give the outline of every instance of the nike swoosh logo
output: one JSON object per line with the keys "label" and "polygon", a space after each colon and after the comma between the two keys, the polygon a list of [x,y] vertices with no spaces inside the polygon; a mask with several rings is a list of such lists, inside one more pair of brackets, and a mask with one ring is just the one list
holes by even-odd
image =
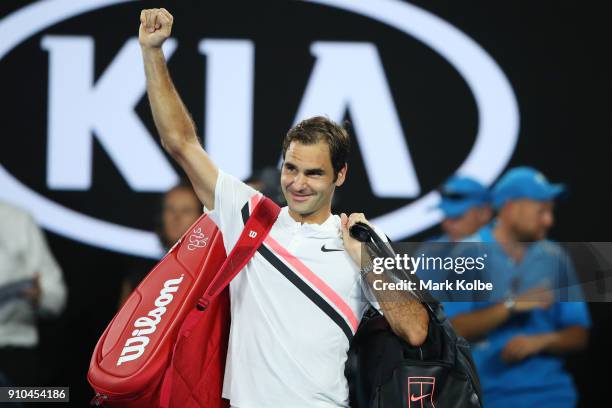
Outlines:
{"label": "nike swoosh logo", "polygon": [[415,396],[413,393],[410,397],[410,399],[412,402],[416,402],[419,401],[428,396],[432,394],[427,394],[419,396],[420,397],[415,397]]}
{"label": "nike swoosh logo", "polygon": [[321,250],[323,252],[341,252],[345,250],[341,249],[334,249],[326,248],[324,243],[324,245],[322,245]]}

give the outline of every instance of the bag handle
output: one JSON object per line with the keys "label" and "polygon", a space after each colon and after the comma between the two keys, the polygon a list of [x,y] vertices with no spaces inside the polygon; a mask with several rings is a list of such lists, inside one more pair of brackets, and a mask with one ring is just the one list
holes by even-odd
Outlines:
{"label": "bag handle", "polygon": [[[366,244],[366,248],[378,257],[396,257],[389,243],[382,240],[372,227],[367,224],[360,222],[356,222],[349,230],[350,235],[357,240]],[[440,304],[427,290],[417,289],[410,292],[424,305],[430,315],[439,322],[445,321],[446,317]],[[410,274],[404,276],[410,281],[415,283],[415,287],[419,288],[419,282],[418,278]]]}

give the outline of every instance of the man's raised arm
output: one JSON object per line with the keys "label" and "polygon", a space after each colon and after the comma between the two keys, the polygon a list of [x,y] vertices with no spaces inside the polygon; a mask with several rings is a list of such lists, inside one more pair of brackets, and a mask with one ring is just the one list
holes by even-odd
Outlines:
{"label": "man's raised arm", "polygon": [[201,146],[197,136],[195,126],[191,117],[179,96],[172,82],[161,47],[164,42],[170,35],[174,18],[166,9],[161,9],[142,10],[140,17],[139,40],[142,52],[147,84],[147,91],[155,125],[160,135],[162,146],[180,165],[187,174],[199,199],[209,210],[214,208],[214,193],[218,173],[218,169]]}

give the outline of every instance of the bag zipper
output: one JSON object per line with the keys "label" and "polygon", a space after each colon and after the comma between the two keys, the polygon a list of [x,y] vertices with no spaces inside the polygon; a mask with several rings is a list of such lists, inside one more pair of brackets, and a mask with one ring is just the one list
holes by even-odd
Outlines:
{"label": "bag zipper", "polygon": [[94,396],[90,402],[90,406],[102,406],[105,402],[110,401],[115,401],[119,400],[127,402],[131,401],[137,398],[142,394],[138,392],[136,393],[117,395],[113,396],[109,394],[105,394],[96,392],[95,396]]}
{"label": "bag zipper", "polygon": [[452,364],[442,361],[433,361],[417,360],[414,360],[410,361],[403,361],[395,367],[412,366],[438,366],[448,368],[452,368],[453,366]]}
{"label": "bag zipper", "polygon": [[108,399],[108,395],[103,394],[99,393],[96,393],[90,403],[91,406],[100,406]]}

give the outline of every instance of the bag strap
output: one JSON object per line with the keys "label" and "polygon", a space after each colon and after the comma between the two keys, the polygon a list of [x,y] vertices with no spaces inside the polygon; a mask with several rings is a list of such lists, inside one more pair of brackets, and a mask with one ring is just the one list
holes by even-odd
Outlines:
{"label": "bag strap", "polygon": [[162,381],[160,392],[160,408],[168,408],[170,404],[170,397],[172,393],[172,382],[174,359],[177,346],[181,337],[188,337],[193,329],[201,318],[208,305],[226,288],[233,279],[248,263],[269,233],[280,212],[280,207],[267,197],[259,195],[259,201],[245,225],[240,237],[202,296],[198,301],[196,307],[190,311],[182,323],[175,341],[170,362]]}
{"label": "bag strap", "polygon": [[197,308],[203,312],[206,308],[215,297],[218,296],[233,279],[246,265],[266,238],[280,211],[280,207],[267,197],[261,196],[259,202],[248,219],[238,240],[203,295],[198,301]]}

